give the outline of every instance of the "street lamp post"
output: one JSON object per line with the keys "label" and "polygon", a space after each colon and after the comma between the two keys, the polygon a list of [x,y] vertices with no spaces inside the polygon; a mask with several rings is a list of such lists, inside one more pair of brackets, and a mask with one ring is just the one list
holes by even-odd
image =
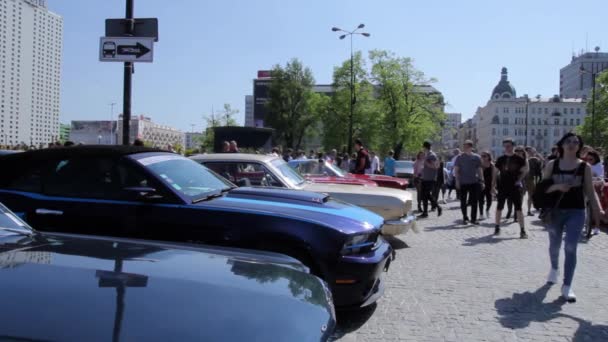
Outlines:
{"label": "street lamp post", "polygon": [[113,102],[109,104],[111,108],[111,112],[110,129],[110,145],[113,145],[114,143],[113,135],[115,134],[113,122],[114,120],[113,114],[114,116],[114,106],[117,104]]}
{"label": "street lamp post", "polygon": [[595,113],[595,100],[596,94],[595,96],[596,78],[596,72],[592,70],[590,71],[586,70],[583,65],[581,65],[580,70],[581,74],[589,73],[591,74],[592,92],[592,110],[591,135],[592,133],[591,146],[596,147],[596,136]]}
{"label": "street lamp post", "polygon": [[362,29],[366,26],[364,24],[360,24],[356,29],[352,31],[348,31],[335,27],[331,28],[333,32],[343,32],[343,34],[338,37],[342,40],[348,36],[350,37],[350,104],[349,127],[348,150],[349,156],[352,151],[353,129],[354,105],[356,101],[356,98],[354,94],[354,86],[355,78],[354,74],[353,55],[353,36],[357,34],[361,35],[365,37],[370,37],[370,33],[356,32],[360,29]]}
{"label": "street lamp post", "polygon": [[525,105],[525,141],[524,146],[528,147],[528,108],[529,98],[527,94],[524,96],[526,102]]}

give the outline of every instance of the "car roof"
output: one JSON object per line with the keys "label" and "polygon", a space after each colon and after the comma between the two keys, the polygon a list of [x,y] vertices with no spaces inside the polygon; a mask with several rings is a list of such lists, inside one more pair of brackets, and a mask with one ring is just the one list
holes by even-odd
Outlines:
{"label": "car roof", "polygon": [[121,156],[139,153],[150,152],[170,152],[159,149],[139,146],[107,145],[81,145],[79,146],[62,147],[54,148],[49,148],[37,150],[31,150],[21,153],[8,154],[0,157],[0,161],[5,162],[11,161],[40,160],[44,160],[54,158],[68,158],[94,156],[98,157],[101,156],[110,157]]}
{"label": "car roof", "polygon": [[280,158],[272,155],[255,154],[233,153],[215,153],[213,154],[202,154],[191,156],[190,158],[197,161],[241,161],[245,162],[256,161],[266,163]]}

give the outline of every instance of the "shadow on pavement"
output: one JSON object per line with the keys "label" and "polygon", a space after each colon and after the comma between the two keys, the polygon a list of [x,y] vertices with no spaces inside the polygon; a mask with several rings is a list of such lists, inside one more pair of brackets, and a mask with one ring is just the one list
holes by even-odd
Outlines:
{"label": "shadow on pavement", "polygon": [[499,316],[499,320],[503,327],[513,329],[522,329],[528,327],[531,322],[546,322],[558,317],[562,307],[565,303],[564,299],[559,298],[550,303],[542,303],[552,285],[546,284],[534,292],[515,293],[512,297],[508,298],[498,299],[495,303],[495,307]]}
{"label": "shadow on pavement", "polygon": [[410,248],[410,246],[404,241],[400,239],[393,236],[384,236],[385,240],[394,248],[392,249],[398,250],[406,248]]}
{"label": "shadow on pavement", "polygon": [[506,241],[511,240],[518,240],[521,238],[517,237],[501,237],[499,236],[497,237],[493,235],[486,235],[488,236],[478,237],[474,237],[465,239],[465,242],[461,245],[466,246],[475,246],[481,244],[495,244]]}
{"label": "shadow on pavement", "polygon": [[335,340],[340,338],[349,333],[353,332],[357,330],[365,324],[371,317],[377,308],[377,304],[375,303],[373,304],[361,309],[345,311],[337,311],[337,326],[331,340]]}
{"label": "shadow on pavement", "polygon": [[470,225],[465,225],[454,223],[454,224],[446,226],[441,226],[425,227],[424,230],[427,231],[450,230],[457,229],[466,229],[474,226]]}
{"label": "shadow on pavement", "polygon": [[500,299],[495,302],[495,307],[499,316],[499,320],[503,327],[513,329],[522,329],[527,327],[533,322],[543,323],[558,318],[568,318],[576,321],[579,325],[572,339],[573,342],[601,341],[608,341],[608,326],[604,325],[593,325],[593,323],[568,314],[561,313],[562,306],[566,303],[563,299],[559,298],[549,303],[542,303],[552,285],[546,284],[534,292],[515,293],[511,298],[506,298]]}

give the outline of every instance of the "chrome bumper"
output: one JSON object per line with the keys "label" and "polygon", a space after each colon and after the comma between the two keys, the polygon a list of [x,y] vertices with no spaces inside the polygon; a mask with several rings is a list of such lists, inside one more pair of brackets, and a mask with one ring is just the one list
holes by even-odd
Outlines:
{"label": "chrome bumper", "polygon": [[416,224],[416,220],[415,216],[411,215],[407,215],[399,220],[391,220],[385,221],[382,230],[382,235],[398,235],[407,233],[410,229],[417,233],[419,232]]}

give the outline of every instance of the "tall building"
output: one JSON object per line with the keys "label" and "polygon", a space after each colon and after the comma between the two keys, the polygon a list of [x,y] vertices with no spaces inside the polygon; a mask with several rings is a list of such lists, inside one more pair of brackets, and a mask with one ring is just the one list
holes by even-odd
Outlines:
{"label": "tall building", "polygon": [[48,11],[45,0],[0,0],[0,7],[0,62],[0,132],[3,144],[37,144],[58,140],[59,135],[60,83],[63,25],[63,17]]}
{"label": "tall building", "polygon": [[253,108],[254,104],[252,95],[246,95],[245,98],[245,127],[254,127],[254,117]]}
{"label": "tall building", "polygon": [[443,148],[448,150],[459,147],[459,140],[458,138],[460,126],[462,122],[462,113],[446,113],[446,120],[443,126],[441,136],[441,144]]}
{"label": "tall building", "polygon": [[77,144],[92,144],[113,145],[116,141],[116,121],[104,120],[89,120],[87,121],[72,121],[69,133],[69,140],[70,140]]}
{"label": "tall building", "polygon": [[[142,140],[146,143],[158,148],[166,148],[170,143],[174,147],[177,145],[184,146],[185,140],[185,136],[183,132],[177,129],[167,126],[154,123],[150,118],[143,115],[133,116],[132,115],[130,125],[130,144],[137,138]],[[118,143],[122,141],[121,137],[122,127],[122,115],[120,113],[117,128]]]}
{"label": "tall building", "polygon": [[530,98],[526,95],[517,98],[515,88],[509,83],[507,68],[502,68],[501,79],[493,91],[490,99],[484,107],[478,108],[472,123],[474,129],[476,129],[477,144],[478,150],[489,150],[495,157],[503,153],[502,142],[505,138],[511,138],[519,145],[525,145],[532,146],[542,153],[550,152],[551,148],[564,134],[573,130],[578,126],[582,124],[586,115],[586,100],[581,98],[563,98],[557,95],[549,98],[536,97]]}
{"label": "tall building", "polygon": [[[560,70],[560,96],[564,98],[579,98],[591,96],[592,82],[592,73],[598,75],[603,71],[608,69],[608,53],[604,52],[600,52],[600,48],[596,47],[594,52],[589,52],[583,53],[577,56],[573,56],[571,62]],[[581,72],[582,67],[586,72]]]}

